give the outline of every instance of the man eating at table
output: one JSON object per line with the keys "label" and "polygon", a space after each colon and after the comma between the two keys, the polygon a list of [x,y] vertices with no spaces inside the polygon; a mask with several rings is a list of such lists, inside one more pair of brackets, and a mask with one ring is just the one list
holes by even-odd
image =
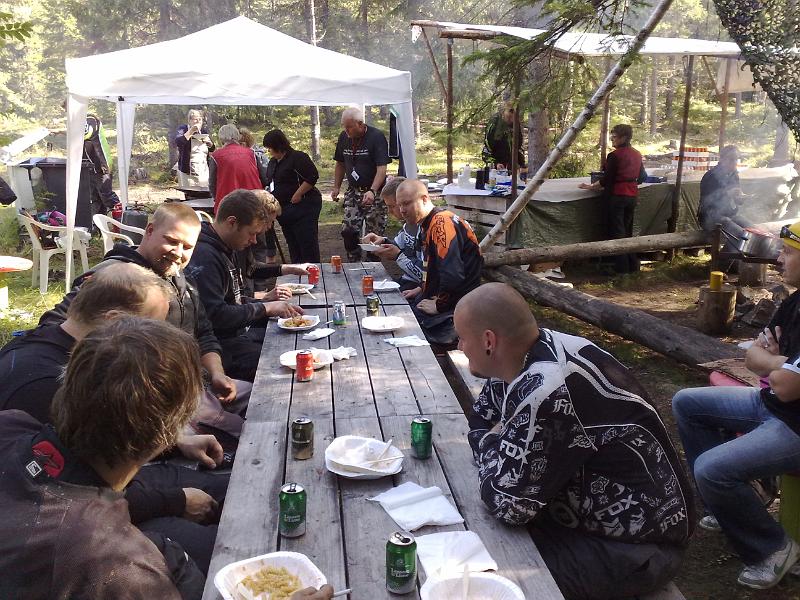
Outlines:
{"label": "man eating at table", "polygon": [[[201,299],[222,348],[222,358],[226,371],[238,378],[252,382],[258,365],[266,322],[270,316],[287,318],[304,313],[301,308],[278,299],[291,297],[291,291],[284,287],[278,286],[260,298],[250,298],[242,295],[243,274],[236,254],[255,243],[256,236],[270,228],[280,211],[280,204],[270,193],[263,190],[250,190],[238,189],[225,196],[219,206],[213,223],[203,223],[197,245],[186,270],[196,278]],[[304,265],[265,265],[254,270],[252,276],[256,279],[265,279],[287,274],[308,274]]]}
{"label": "man eating at table", "polygon": [[635,596],[657,590],[677,573],[694,525],[692,490],[662,421],[643,388],[623,365],[586,339],[538,327],[525,299],[514,289],[502,283],[488,283],[467,294],[456,306],[455,325],[472,374],[489,378],[473,406],[468,437],[478,465],[481,497],[495,517],[511,525],[527,525],[536,545],[566,599],[596,600]]}
{"label": "man eating at table", "polygon": [[404,292],[428,340],[432,343],[445,347],[454,345],[458,337],[453,327],[453,311],[459,299],[479,285],[483,261],[478,241],[469,224],[453,213],[443,208],[434,206],[429,197],[426,185],[417,180],[407,179],[397,188],[396,197],[400,213],[406,222],[419,225],[423,251],[423,270],[421,286]]}

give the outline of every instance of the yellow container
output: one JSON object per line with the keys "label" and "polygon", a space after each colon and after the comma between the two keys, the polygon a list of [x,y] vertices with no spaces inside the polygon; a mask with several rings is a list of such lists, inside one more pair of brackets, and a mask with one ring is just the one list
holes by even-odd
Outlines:
{"label": "yellow container", "polygon": [[724,274],[720,271],[711,271],[710,276],[709,288],[713,291],[721,291],[723,283],[723,278]]}

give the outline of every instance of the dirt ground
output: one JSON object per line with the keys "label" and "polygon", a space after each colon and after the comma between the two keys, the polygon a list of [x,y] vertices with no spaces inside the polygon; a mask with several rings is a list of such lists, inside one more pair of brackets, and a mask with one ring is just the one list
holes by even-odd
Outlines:
{"label": "dirt ground", "polygon": [[[650,394],[667,426],[677,448],[682,452],[671,410],[671,398],[680,388],[706,385],[707,374],[698,369],[683,365],[651,350],[546,307],[532,306],[541,325],[586,337],[609,351],[635,372]],[[640,280],[629,277],[612,278],[600,274],[598,269],[591,265],[566,266],[567,280],[579,290],[621,304],[637,308],[677,324],[693,327],[699,286],[705,283],[707,268],[703,265],[682,270],[681,276],[675,279],[643,276]],[[741,564],[721,534],[708,532],[698,528],[690,544],[684,567],[674,581],[688,600],[800,600],[800,579],[790,574],[775,589],[763,591],[749,590],[738,585],[736,580]],[[320,225],[320,248],[323,259],[333,254],[345,254],[335,216]],[[131,199],[147,203],[159,203],[170,197],[179,197],[179,193],[150,186],[138,186],[132,189]],[[756,328],[737,322],[730,335],[721,339],[732,342],[752,339],[757,332]],[[664,272],[663,265],[645,266],[645,271],[658,270]],[[781,281],[776,273],[770,272],[771,282]],[[777,499],[770,509],[777,514],[779,503]]]}

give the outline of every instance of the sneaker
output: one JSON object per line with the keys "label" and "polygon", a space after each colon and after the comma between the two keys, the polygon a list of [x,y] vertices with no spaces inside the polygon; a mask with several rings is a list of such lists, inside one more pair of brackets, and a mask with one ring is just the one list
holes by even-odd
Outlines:
{"label": "sneaker", "polygon": [[760,589],[768,589],[778,584],[783,577],[797,561],[800,554],[800,547],[790,538],[785,546],[759,563],[745,567],[739,574],[738,583],[749,588]]}
{"label": "sneaker", "polygon": [[714,532],[720,532],[722,529],[717,520],[713,515],[707,515],[702,517],[698,525],[703,529]]}

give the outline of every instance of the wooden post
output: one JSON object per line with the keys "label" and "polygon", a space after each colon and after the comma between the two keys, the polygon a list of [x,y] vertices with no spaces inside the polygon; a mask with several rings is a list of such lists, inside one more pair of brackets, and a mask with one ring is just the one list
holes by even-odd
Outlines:
{"label": "wooden post", "polygon": [[721,290],[712,290],[707,286],[700,287],[699,305],[696,323],[698,330],[708,334],[722,334],[730,331],[734,315],[737,290],[734,286],[725,283]]}
{"label": "wooden post", "polygon": [[453,39],[447,39],[447,92],[446,96],[447,100],[447,183],[453,183],[453,58],[452,54],[453,44]]}
{"label": "wooden post", "polygon": [[725,62],[725,73],[723,90],[720,96],[721,110],[718,146],[720,152],[725,144],[726,125],[729,97],[728,91],[730,83],[731,71],[731,59],[723,59]]}
{"label": "wooden post", "polygon": [[[605,165],[607,153],[609,124],[610,118],[610,94],[607,94],[604,100],[600,134],[600,165],[599,170],[602,171],[605,169]],[[608,75],[611,67],[611,62],[610,57],[605,57],[605,70]]]}
{"label": "wooden post", "polygon": [[686,138],[688,123],[688,114],[689,110],[692,86],[692,80],[695,56],[690,54],[689,58],[686,76],[686,86],[683,110],[678,163],[671,216],[668,222],[668,232],[675,232],[677,221],[679,214],[680,198]]}
{"label": "wooden post", "polygon": [[518,159],[520,144],[521,125],[519,117],[519,107],[518,103],[519,91],[519,78],[516,76],[514,86],[514,118],[512,128],[512,137],[511,178],[511,200],[515,199],[518,194],[517,188],[518,172],[519,168]]}

